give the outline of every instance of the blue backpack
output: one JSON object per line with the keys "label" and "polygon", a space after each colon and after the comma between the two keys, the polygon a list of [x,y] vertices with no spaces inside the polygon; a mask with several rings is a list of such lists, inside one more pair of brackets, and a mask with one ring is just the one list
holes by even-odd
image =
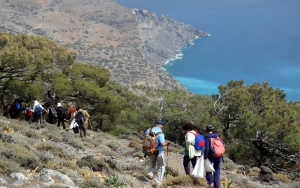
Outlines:
{"label": "blue backpack", "polygon": [[21,108],[21,104],[18,102],[16,102],[15,105],[16,110],[20,110]]}
{"label": "blue backpack", "polygon": [[196,150],[201,150],[203,149],[205,145],[205,141],[204,136],[195,131],[193,131],[189,132],[195,135],[195,142],[194,146]]}
{"label": "blue backpack", "polygon": [[38,115],[42,114],[42,107],[41,109],[40,105],[36,105],[35,108],[34,113]]}

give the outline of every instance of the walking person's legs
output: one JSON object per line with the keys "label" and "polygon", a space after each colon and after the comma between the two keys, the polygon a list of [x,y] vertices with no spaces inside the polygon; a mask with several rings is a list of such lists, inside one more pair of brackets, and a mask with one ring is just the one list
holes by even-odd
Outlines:
{"label": "walking person's legs", "polygon": [[155,167],[156,169],[156,165],[157,164],[152,164],[155,162],[156,163],[155,158],[155,156],[149,156],[150,161],[150,165],[147,172],[147,177],[151,179],[153,178]]}
{"label": "walking person's legs", "polygon": [[61,122],[64,130],[65,129],[66,129],[65,123],[63,118],[62,120],[61,118]]}
{"label": "walking person's legs", "polygon": [[83,137],[84,135],[84,129],[83,124],[79,124],[79,131],[80,137]]}
{"label": "walking person's legs", "polygon": [[87,135],[88,123],[84,123],[83,126],[83,134],[85,138]]}
{"label": "walking person's legs", "polygon": [[183,161],[184,171],[185,169],[186,175],[188,175],[190,174],[189,162],[190,162],[189,156],[184,156]]}
{"label": "walking person's legs", "polygon": [[156,179],[155,177],[156,183],[160,184],[162,183],[165,170],[165,166],[166,166],[164,159],[164,152],[163,152],[161,153],[157,156],[157,157],[156,161],[158,169],[157,172]]}
{"label": "walking person's legs", "polygon": [[61,127],[60,126],[61,119],[59,117],[58,120],[57,127]]}
{"label": "walking person's legs", "polygon": [[222,157],[217,157],[219,158],[216,158],[212,161],[214,161],[213,164],[215,170],[214,175],[214,188],[219,188],[220,186],[220,164],[222,160]]}

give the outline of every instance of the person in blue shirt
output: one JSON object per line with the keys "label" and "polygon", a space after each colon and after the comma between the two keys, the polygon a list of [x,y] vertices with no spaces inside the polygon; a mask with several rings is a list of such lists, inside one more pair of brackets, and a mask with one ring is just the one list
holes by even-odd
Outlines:
{"label": "person in blue shirt", "polygon": [[215,157],[211,156],[211,145],[210,138],[215,138],[220,137],[223,142],[224,146],[225,145],[224,141],[222,139],[215,131],[215,129],[213,125],[207,125],[206,131],[207,133],[204,138],[205,138],[205,142],[204,157],[205,160],[210,160],[210,162],[214,164],[213,165],[215,171],[213,175],[212,176],[212,172],[206,172],[206,179],[209,185],[209,187],[220,188],[220,165],[223,157]]}
{"label": "person in blue shirt", "polygon": [[[163,147],[171,143],[165,139],[165,135],[162,132],[162,130],[164,126],[165,123],[163,121],[159,120],[158,119],[155,123],[157,124],[152,128],[152,131],[154,134],[159,133],[161,133],[157,135],[156,142],[156,146],[158,149],[158,154],[157,156],[153,155],[154,156],[149,156],[150,160],[150,165],[147,172],[147,176],[149,179],[153,179],[154,172],[157,165],[157,174],[155,178],[156,184],[161,186],[165,170],[165,166],[166,166],[164,158],[164,152]],[[150,129],[149,129],[145,132],[144,137],[150,132]],[[156,163],[154,166],[153,163]]]}

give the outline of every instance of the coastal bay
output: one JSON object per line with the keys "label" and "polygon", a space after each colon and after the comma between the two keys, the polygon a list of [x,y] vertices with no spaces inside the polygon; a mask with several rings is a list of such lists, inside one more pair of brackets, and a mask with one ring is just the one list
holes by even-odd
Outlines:
{"label": "coastal bay", "polygon": [[211,37],[202,37],[194,41],[194,45],[189,45],[180,49],[181,57],[173,61],[162,67],[195,94],[209,94],[216,93],[218,85],[225,84],[231,80],[244,80],[246,85],[267,81],[272,87],[284,90],[287,95],[286,100],[298,101],[300,98],[299,68],[300,56],[299,49],[300,51],[300,2],[295,0],[290,0],[283,2],[279,0],[271,1],[256,0],[252,1],[248,0],[244,1],[232,0],[224,2],[219,1],[215,2],[200,0],[192,0],[187,2],[183,2],[178,0],[172,1],[150,1],[118,0],[117,2],[123,6],[133,8],[146,9],[152,11],[158,15],[169,15],[177,21],[189,24],[196,28],[211,34]]}

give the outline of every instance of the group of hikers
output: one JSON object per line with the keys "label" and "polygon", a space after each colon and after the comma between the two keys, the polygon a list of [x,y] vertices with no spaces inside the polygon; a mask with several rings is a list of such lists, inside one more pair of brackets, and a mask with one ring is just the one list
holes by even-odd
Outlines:
{"label": "group of hikers", "polygon": [[62,126],[66,130],[66,126],[65,122],[68,122],[69,128],[73,130],[75,134],[79,134],[80,137],[86,137],[87,133],[88,125],[91,124],[90,117],[89,113],[82,107],[76,107],[74,103],[69,103],[67,108],[63,108],[62,104],[58,102],[55,107],[49,103],[41,104],[38,100],[34,100],[33,105],[26,103],[24,108],[19,100],[15,100],[14,102],[7,105],[4,109],[3,115],[9,119],[21,119],[24,115],[26,121],[30,124],[34,123],[40,124],[46,121],[44,116],[47,116],[47,121],[50,123],[57,123],[57,127]]}
{"label": "group of hikers", "polygon": [[[200,158],[203,157],[204,161],[208,162],[213,167],[213,171],[207,171],[205,176],[209,187],[220,188],[220,165],[222,161],[225,150],[225,144],[222,138],[220,138],[213,125],[207,125],[206,130],[205,136],[201,135],[197,132],[193,130],[193,124],[189,123],[185,123],[182,127],[185,134],[185,140],[183,144],[184,148],[183,165],[186,175],[191,175],[189,164],[191,162],[193,169],[193,171],[198,169],[194,169],[200,167],[195,164],[198,163]],[[166,167],[164,150],[164,146],[168,146],[170,143],[170,141],[166,140],[162,130],[165,124],[162,120],[157,120],[154,127],[146,130],[144,134],[143,152],[147,155],[149,155],[150,163],[147,173],[147,178],[155,180],[155,185],[159,187],[162,183]],[[153,147],[158,149],[152,154],[149,154],[149,147],[147,152],[145,148],[147,138],[150,134],[154,135],[155,143]],[[215,140],[219,140],[223,148],[220,155],[217,155],[217,149],[213,148]],[[198,143],[203,145],[203,149],[199,150],[194,146]],[[203,140],[197,140],[198,134],[201,139],[202,136]],[[155,178],[154,177],[154,173],[156,169],[156,174]]]}
{"label": "group of hikers", "polygon": [[[207,159],[213,168],[213,171],[206,171],[206,179],[209,186],[215,188],[220,188],[220,165],[222,161],[225,150],[225,144],[224,142],[217,133],[213,125],[207,125],[206,129],[206,133],[204,137],[193,129],[193,124],[189,123],[185,123],[182,128],[185,134],[185,139],[183,144],[184,148],[183,165],[186,175],[191,175],[189,164],[190,162],[194,171],[197,167],[197,164],[202,156],[207,163]],[[86,137],[88,126],[90,122],[90,114],[82,107],[75,107],[75,104],[71,103],[68,104],[68,108],[63,108],[62,103],[57,103],[56,107],[49,105],[42,105],[36,99],[32,106],[26,102],[24,109],[21,104],[17,99],[15,102],[8,105],[4,111],[4,115],[8,118],[19,119],[23,113],[27,122],[31,124],[33,122],[40,124],[44,121],[44,114],[48,114],[48,121],[57,120],[57,128],[61,126],[66,129],[65,121],[69,123],[69,128],[73,130],[75,134],[79,134],[80,137]],[[147,171],[147,176],[149,179],[155,179],[155,184],[159,187],[162,183],[166,167],[164,151],[164,147],[169,145],[170,141],[166,140],[162,130],[165,125],[164,121],[160,120],[157,120],[154,127],[147,129],[144,134],[143,151],[146,155],[149,155],[150,165]],[[216,155],[216,149],[212,146],[219,141],[224,149],[221,149],[221,155]],[[153,141],[148,148],[144,149],[150,134]],[[197,148],[196,145],[202,145],[201,149]],[[154,172],[156,172],[156,176],[154,177]],[[149,148],[153,146],[153,150]]]}

